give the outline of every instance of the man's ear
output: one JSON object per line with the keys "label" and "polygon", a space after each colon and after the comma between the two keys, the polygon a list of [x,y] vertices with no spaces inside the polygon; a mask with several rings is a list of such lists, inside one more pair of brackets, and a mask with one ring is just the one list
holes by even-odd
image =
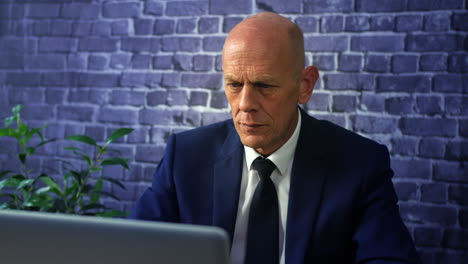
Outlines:
{"label": "man's ear", "polygon": [[303,70],[302,75],[301,85],[299,97],[299,104],[303,104],[307,103],[311,96],[315,85],[319,77],[319,73],[317,67],[313,66],[309,66]]}

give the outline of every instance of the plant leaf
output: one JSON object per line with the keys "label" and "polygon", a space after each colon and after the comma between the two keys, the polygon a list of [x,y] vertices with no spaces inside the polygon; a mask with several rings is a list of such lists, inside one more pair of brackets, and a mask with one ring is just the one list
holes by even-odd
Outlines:
{"label": "plant leaf", "polygon": [[86,155],[78,155],[83,159],[84,159],[89,167],[91,167],[92,162],[90,157]]}
{"label": "plant leaf", "polygon": [[18,131],[23,135],[25,135],[28,130],[28,126],[24,123],[20,123],[18,127]]}
{"label": "plant leaf", "polygon": [[[102,177],[99,177],[95,184],[94,189],[96,191],[101,191],[103,186],[103,181]],[[91,196],[90,201],[92,203],[97,203],[99,201],[100,197],[99,193],[93,192]]]}
{"label": "plant leaf", "polygon": [[35,192],[37,195],[41,195],[45,194],[51,190],[52,189],[48,186],[44,187],[43,187],[36,190]]}
{"label": "plant leaf", "polygon": [[27,178],[27,177],[21,174],[16,174],[10,177],[10,178],[20,181],[28,179]]}
{"label": "plant leaf", "polygon": [[7,184],[7,180],[8,180],[10,179],[5,179],[1,181],[0,182],[0,190],[2,190]]}
{"label": "plant leaf", "polygon": [[6,171],[0,172],[0,178],[1,178],[8,174],[13,172],[14,171],[7,170]]}
{"label": "plant leaf", "polygon": [[82,212],[93,209],[106,209],[107,207],[101,204],[97,203],[92,203],[84,206],[80,209]]}
{"label": "plant leaf", "polygon": [[26,160],[26,158],[27,154],[25,153],[20,153],[19,152],[18,157],[22,164],[25,164]]}
{"label": "plant leaf", "polygon": [[22,181],[21,181],[17,187],[17,189],[21,189],[25,187],[33,184],[34,183],[34,179],[26,179]]}
{"label": "plant leaf", "polygon": [[108,197],[113,199],[117,201],[121,201],[120,200],[118,197],[111,193],[104,191],[98,191],[94,190],[96,191],[92,191],[92,193],[96,193],[102,196]]}
{"label": "plant leaf", "polygon": [[27,177],[21,174],[17,174],[12,176],[11,177],[11,178],[21,181],[27,179]]}
{"label": "plant leaf", "polygon": [[1,129],[0,130],[0,136],[14,136],[15,132],[13,129],[9,128],[3,128]]}
{"label": "plant leaf", "polygon": [[14,195],[9,193],[0,193],[0,197],[8,197],[13,200],[14,199]]}
{"label": "plant leaf", "polygon": [[102,167],[96,167],[92,168],[88,171],[91,173],[97,172],[98,171],[102,171]]}
{"label": "plant leaf", "polygon": [[101,217],[125,217],[129,215],[129,213],[127,212],[116,210],[111,210],[104,212],[100,213],[96,213],[95,215]]}
{"label": "plant leaf", "polygon": [[26,154],[29,155],[33,155],[35,152],[35,148],[31,147],[27,147],[25,150]]}
{"label": "plant leaf", "polygon": [[43,197],[36,197],[32,198],[23,204],[23,206],[31,208],[35,208],[39,210],[40,211],[49,211],[52,205],[52,198],[49,196],[45,196]]}
{"label": "plant leaf", "polygon": [[40,176],[40,178],[46,185],[50,187],[50,191],[60,196],[63,196],[63,193],[57,183],[50,177],[46,175],[44,175]]}
{"label": "plant leaf", "polygon": [[79,156],[86,155],[84,151],[82,149],[74,147],[66,147],[63,149],[67,150],[71,150],[74,155]]}
{"label": "plant leaf", "polygon": [[[23,188],[19,188],[19,185],[16,190],[16,193],[20,191],[21,191],[23,199],[23,205],[24,203],[24,202],[29,201],[27,200],[31,198],[31,193],[27,191],[27,187]],[[21,186],[21,183],[20,184]]]}
{"label": "plant leaf", "polygon": [[7,128],[10,127],[11,123],[13,122],[15,118],[14,116],[9,116],[11,117],[5,118],[4,123],[6,128],[7,126]]}
{"label": "plant leaf", "polygon": [[20,133],[22,135],[24,135],[24,139],[23,137],[22,142],[27,143],[34,134],[34,129],[31,129],[33,130],[26,132],[28,133],[21,133],[21,130]]}
{"label": "plant leaf", "polygon": [[35,148],[37,148],[49,143],[54,142],[59,140],[56,138],[52,138],[54,139],[48,139],[50,140],[43,141],[35,146]]}
{"label": "plant leaf", "polygon": [[21,180],[14,178],[8,178],[1,181],[0,182],[0,190],[4,188],[5,187],[12,187],[16,188],[21,182]]}
{"label": "plant leaf", "polygon": [[22,105],[20,104],[16,105],[12,110],[12,112],[15,116],[20,114],[21,108],[22,110]]}
{"label": "plant leaf", "polygon": [[82,188],[81,193],[85,194],[90,193],[92,193],[93,187],[91,184],[87,184]]}
{"label": "plant leaf", "polygon": [[130,133],[135,129],[129,128],[120,128],[112,133],[107,140],[105,144],[106,145],[110,144],[112,142],[117,139]]}
{"label": "plant leaf", "polygon": [[69,150],[82,151],[80,148],[74,147],[64,147],[65,150]]}
{"label": "plant leaf", "polygon": [[[24,138],[22,140],[24,143],[25,144],[35,135],[33,134],[38,134],[40,138],[41,141],[44,141],[44,139],[41,133],[40,132],[40,128],[33,128],[30,130],[26,129],[26,130],[27,131],[19,133],[22,135],[24,135]],[[27,129],[27,126],[26,127]]]}
{"label": "plant leaf", "polygon": [[114,157],[116,158],[110,158],[103,160],[101,164],[102,166],[113,165],[120,165],[127,169],[129,169],[129,168],[127,163],[128,159],[120,158]]}
{"label": "plant leaf", "polygon": [[76,192],[78,189],[78,184],[75,180],[75,182],[73,182],[71,186],[67,188],[66,187],[65,194],[67,196],[68,196],[73,193],[77,193]]}
{"label": "plant leaf", "polygon": [[[43,136],[41,132],[39,131],[43,128],[37,128],[36,130],[35,128],[35,132],[40,138],[40,139],[42,142],[45,141]],[[45,128],[47,125],[46,123]]]}
{"label": "plant leaf", "polygon": [[70,172],[78,184],[81,184],[83,180],[82,177],[83,179],[81,172],[78,172],[74,170],[70,171]]}
{"label": "plant leaf", "polygon": [[74,136],[69,136],[64,139],[80,142],[94,146],[97,146],[96,142],[91,138],[87,136],[83,135],[72,135]]}
{"label": "plant leaf", "polygon": [[125,186],[119,181],[115,179],[108,177],[102,177],[103,180],[107,181],[119,186],[121,188],[125,190],[126,190]]}

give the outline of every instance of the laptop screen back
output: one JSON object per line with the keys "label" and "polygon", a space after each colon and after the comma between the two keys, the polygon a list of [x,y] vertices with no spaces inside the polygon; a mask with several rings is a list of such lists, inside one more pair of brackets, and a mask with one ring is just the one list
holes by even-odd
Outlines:
{"label": "laptop screen back", "polygon": [[218,264],[229,263],[229,243],[227,235],[222,229],[212,227],[118,219],[105,219],[101,218],[30,212],[0,210],[0,263],[7,263],[24,264],[28,263],[71,264],[98,264],[175,263],[193,263]]}

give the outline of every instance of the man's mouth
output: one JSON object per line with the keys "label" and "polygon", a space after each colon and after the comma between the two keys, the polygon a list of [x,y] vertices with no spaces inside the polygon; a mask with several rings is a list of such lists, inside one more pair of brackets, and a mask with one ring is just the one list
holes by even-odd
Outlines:
{"label": "man's mouth", "polygon": [[240,123],[242,127],[243,126],[249,129],[258,128],[263,126],[262,124],[248,123]]}

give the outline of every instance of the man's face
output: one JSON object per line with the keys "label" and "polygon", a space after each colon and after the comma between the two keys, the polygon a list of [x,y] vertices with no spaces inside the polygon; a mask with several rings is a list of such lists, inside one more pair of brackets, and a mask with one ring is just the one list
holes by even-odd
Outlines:
{"label": "man's face", "polygon": [[241,41],[228,41],[225,46],[223,54],[224,89],[231,108],[235,127],[243,144],[252,148],[261,154],[268,155],[275,151],[287,141],[294,131],[298,116],[297,103],[305,103],[300,91],[301,80],[300,71],[297,75],[291,71],[290,57],[286,49],[279,44],[252,42],[248,43]]}

